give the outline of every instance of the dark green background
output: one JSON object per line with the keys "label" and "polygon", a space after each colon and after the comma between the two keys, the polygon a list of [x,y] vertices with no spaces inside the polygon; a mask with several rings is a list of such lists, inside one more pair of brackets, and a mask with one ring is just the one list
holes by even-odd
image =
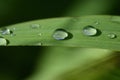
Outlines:
{"label": "dark green background", "polygon": [[[60,17],[68,10],[70,6],[75,5],[75,3],[76,1],[80,3],[79,5],[86,1],[86,2],[90,0],[0,0],[0,26],[3,26],[12,24],[20,22],[29,21],[27,20],[41,19],[55,17]],[[112,5],[112,9],[107,12],[103,13],[104,14],[116,15],[120,15],[120,11],[119,7],[120,1],[118,0],[107,0],[109,4],[109,1],[113,1],[115,3]],[[99,5],[99,4],[98,2],[98,6],[101,6],[103,5]]]}

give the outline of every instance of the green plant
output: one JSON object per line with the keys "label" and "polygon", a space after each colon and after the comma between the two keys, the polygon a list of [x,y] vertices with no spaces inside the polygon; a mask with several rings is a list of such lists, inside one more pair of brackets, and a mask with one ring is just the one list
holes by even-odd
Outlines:
{"label": "green plant", "polygon": [[[120,41],[119,43],[120,30],[119,25],[120,27],[120,17],[118,16],[108,15],[109,11],[111,11],[112,7],[111,6],[116,3],[115,2],[114,0],[108,1],[110,0],[86,0],[82,3],[81,1],[76,1],[76,3],[68,9],[66,11],[62,16],[72,16],[70,17],[61,17],[44,19],[36,20],[25,22],[20,23],[3,27],[0,28],[0,45],[5,46],[43,46],[45,52],[43,52],[43,57],[39,56],[35,66],[34,70],[31,75],[24,77],[25,80],[107,80],[105,79],[114,80],[119,80],[120,72],[119,63],[119,54],[120,46],[119,48]],[[14,74],[18,71],[14,72],[9,77],[8,74],[10,73],[2,74],[0,77],[3,80],[14,80],[18,80],[18,75]],[[20,58],[21,62],[25,60],[24,59]],[[41,53],[41,49],[40,48],[39,54]],[[5,78],[4,76],[8,76],[8,77]],[[103,14],[108,14],[106,15],[101,15]],[[34,54],[34,51],[31,53]],[[28,56],[30,55],[26,55],[24,56]]]}
{"label": "green plant", "polygon": [[[41,20],[33,21],[28,22],[19,24],[13,25],[6,27],[6,29],[2,29],[1,33],[3,33],[0,35],[9,41],[8,45],[24,45],[32,45],[49,46],[61,46],[72,47],[70,46],[77,47],[86,47],[101,48],[110,49],[119,51],[120,49],[119,44],[120,44],[118,35],[119,36],[120,36],[119,27],[120,26],[119,21],[120,18],[117,16],[87,16],[83,17],[79,17],[63,18],[57,18]],[[60,40],[55,40],[53,36],[56,29],[63,29],[71,33],[71,37],[70,39]],[[96,32],[89,30],[86,29],[87,25],[89,27],[93,26],[96,30]],[[60,36],[61,38],[64,34],[63,32],[63,35],[56,35],[55,37]],[[86,30],[88,31],[85,31]],[[94,34],[91,34],[92,33]]]}

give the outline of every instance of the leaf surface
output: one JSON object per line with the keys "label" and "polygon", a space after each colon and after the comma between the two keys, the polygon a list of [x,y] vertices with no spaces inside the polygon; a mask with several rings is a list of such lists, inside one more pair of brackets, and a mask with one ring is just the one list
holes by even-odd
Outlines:
{"label": "leaf surface", "polygon": [[[119,51],[120,49],[120,28],[120,17],[118,16],[111,16],[95,15],[97,16],[92,16],[74,17],[70,17],[56,18],[39,20],[31,21],[17,24],[8,26],[5,27],[9,29],[14,33],[7,35],[0,34],[1,37],[3,37],[9,41],[8,47],[9,46],[15,46],[22,45],[20,46],[29,45],[34,46],[32,45],[41,46],[58,46],[75,47],[84,47],[99,48],[115,50]],[[70,33],[71,35],[72,36],[68,39],[62,40],[57,40],[53,38],[53,36],[54,32],[58,29],[62,29]],[[97,29],[97,34],[94,36],[87,36],[83,33],[83,29],[87,26],[91,26]],[[116,36],[113,38],[109,37],[110,34],[114,34]],[[2,32],[2,27],[1,29],[1,34]]]}

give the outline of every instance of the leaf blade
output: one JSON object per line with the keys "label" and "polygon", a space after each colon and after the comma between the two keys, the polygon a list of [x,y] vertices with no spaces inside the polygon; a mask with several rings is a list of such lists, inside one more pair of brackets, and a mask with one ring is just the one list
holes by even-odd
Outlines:
{"label": "leaf blade", "polygon": [[[118,16],[105,16],[103,15],[99,16],[95,15],[97,16],[92,16],[74,17],[56,18],[51,19],[37,20],[23,23],[7,26],[7,29],[8,27],[11,31],[13,28],[17,29],[13,32],[17,35],[12,37],[9,35],[0,35],[0,36],[4,37],[10,41],[10,44],[8,44],[9,46],[26,45],[36,45],[40,43],[40,46],[59,46],[76,47],[86,47],[101,48],[105,49],[118,50],[119,52],[120,48],[119,46],[120,44],[120,27],[119,29],[120,24],[120,20]],[[56,29],[63,29],[71,33],[73,36],[71,39],[67,40],[60,41],[56,40],[52,37],[53,33]],[[82,32],[83,28],[89,25],[92,26],[101,31],[101,34],[97,36],[91,37],[85,36]],[[113,33],[117,35],[118,36],[114,39],[111,39],[106,36],[110,33]],[[33,28],[30,26],[34,24],[38,24],[40,25],[39,28],[35,29],[31,29]],[[95,23],[98,22],[98,24]]]}

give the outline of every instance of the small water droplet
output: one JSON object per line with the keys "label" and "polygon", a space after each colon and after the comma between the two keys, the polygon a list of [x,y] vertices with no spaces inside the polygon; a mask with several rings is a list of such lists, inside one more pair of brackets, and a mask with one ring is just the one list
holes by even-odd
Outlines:
{"label": "small water droplet", "polygon": [[32,24],[31,27],[33,29],[37,29],[41,26],[38,24]]}
{"label": "small water droplet", "polygon": [[0,31],[2,35],[8,35],[13,33],[10,29],[6,28],[4,28]]}
{"label": "small water droplet", "polygon": [[60,29],[59,29],[55,31],[53,35],[53,38],[57,40],[66,40],[64,39],[68,38],[69,34],[67,31]]}
{"label": "small water droplet", "polygon": [[108,37],[111,39],[113,39],[117,37],[116,34],[111,33],[107,35],[109,36]]}
{"label": "small water droplet", "polygon": [[83,34],[89,36],[93,36],[97,35],[98,32],[97,29],[91,26],[86,26],[88,27],[83,28]]}
{"label": "small water droplet", "polygon": [[7,40],[3,38],[0,38],[0,46],[6,46],[7,44]]}

